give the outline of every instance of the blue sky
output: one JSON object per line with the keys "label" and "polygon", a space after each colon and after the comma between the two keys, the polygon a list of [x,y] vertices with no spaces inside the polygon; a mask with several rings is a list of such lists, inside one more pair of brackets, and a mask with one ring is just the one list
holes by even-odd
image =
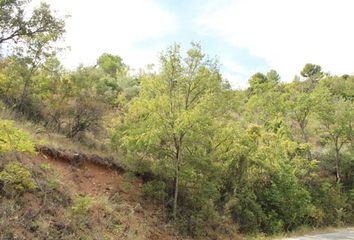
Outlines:
{"label": "blue sky", "polygon": [[[172,32],[161,38],[146,40],[142,39],[141,41],[136,42],[136,46],[140,48],[152,48],[156,46],[166,46],[175,42],[181,44],[184,51],[186,51],[190,45],[192,40],[201,44],[204,53],[211,57],[217,58],[220,62],[221,71],[227,76],[232,77],[234,87],[244,87],[251,74],[256,71],[265,71],[269,70],[269,67],[264,59],[254,56],[245,48],[233,46],[222,38],[216,35],[208,34],[204,29],[199,27],[196,21],[196,17],[198,14],[202,14],[202,9],[199,8],[203,1],[187,1],[189,0],[174,1],[170,0],[166,1],[160,0],[159,3],[165,9],[172,12],[177,16],[179,25],[177,31]],[[233,65],[237,65],[237,67],[233,67]],[[245,69],[240,70],[241,67]]]}
{"label": "blue sky", "polygon": [[65,44],[71,46],[71,51],[66,52],[61,56],[66,67],[74,68],[80,64],[93,64],[99,55],[104,52],[108,52],[120,55],[128,65],[137,70],[151,63],[157,63],[158,54],[168,46],[176,42],[182,44],[182,49],[187,50],[191,41],[199,42],[204,52],[211,56],[219,59],[223,76],[229,80],[234,88],[245,87],[250,76],[257,71],[266,72],[271,69],[277,70],[280,74],[283,81],[291,81],[304,65],[309,62],[320,64],[325,71],[330,71],[335,74],[354,73],[354,68],[352,58],[354,54],[354,36],[352,32],[354,1],[349,0],[208,0],[91,0],[47,0],[61,15],[68,14],[72,15],[67,21],[67,31]]}

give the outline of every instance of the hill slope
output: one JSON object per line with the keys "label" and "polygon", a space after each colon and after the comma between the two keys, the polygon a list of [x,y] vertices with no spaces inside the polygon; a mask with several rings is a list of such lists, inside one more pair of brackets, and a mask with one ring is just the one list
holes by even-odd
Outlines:
{"label": "hill slope", "polygon": [[[60,151],[40,146],[38,155],[33,157],[21,156],[21,161],[25,167],[29,169],[38,186],[34,191],[26,192],[20,195],[8,195],[0,200],[1,216],[3,220],[0,224],[1,239],[181,239],[170,234],[160,217],[159,209],[143,197],[141,186],[143,181],[114,166],[95,162],[99,157]],[[11,159],[12,155],[8,155],[5,159]]]}

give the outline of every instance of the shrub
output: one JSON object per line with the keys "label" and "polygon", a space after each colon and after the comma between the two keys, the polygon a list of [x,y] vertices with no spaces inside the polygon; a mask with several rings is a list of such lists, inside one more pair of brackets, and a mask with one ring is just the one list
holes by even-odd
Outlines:
{"label": "shrub", "polygon": [[92,93],[88,91],[81,93],[75,100],[73,104],[68,111],[69,119],[70,119],[68,128],[66,136],[69,138],[74,138],[87,131],[96,129],[100,128],[102,119],[105,112],[105,106],[99,98]]}
{"label": "shrub", "polygon": [[10,121],[0,120],[0,153],[12,152],[13,151],[23,152],[34,153],[35,151],[33,142],[30,139],[28,135],[24,132],[14,127],[13,126],[13,122]]}
{"label": "shrub", "polygon": [[125,174],[123,180],[120,185],[120,189],[124,192],[129,192],[131,190],[132,186],[132,182],[134,181],[135,177],[133,173],[129,172]]}
{"label": "shrub", "polygon": [[324,215],[324,220],[323,225],[341,225],[345,217],[345,213],[347,208],[346,200],[346,196],[342,193],[339,185],[334,186],[328,182],[323,182],[314,194],[316,200],[315,202],[319,208],[323,209]]}
{"label": "shrub", "polygon": [[9,194],[20,193],[31,190],[34,190],[37,186],[36,182],[32,179],[30,171],[28,170],[19,163],[17,162],[13,162],[6,165],[3,171],[0,172],[0,180],[3,184],[4,191]]}
{"label": "shrub", "polygon": [[88,196],[82,196],[84,197],[78,196],[80,197],[76,197],[74,200],[73,206],[71,208],[72,214],[76,216],[83,217],[85,217],[90,209],[92,208],[94,204],[94,200],[92,197]]}
{"label": "shrub", "polygon": [[142,189],[145,195],[151,198],[159,201],[163,201],[167,196],[166,190],[166,186],[165,182],[157,180],[153,180],[148,182],[143,185]]}

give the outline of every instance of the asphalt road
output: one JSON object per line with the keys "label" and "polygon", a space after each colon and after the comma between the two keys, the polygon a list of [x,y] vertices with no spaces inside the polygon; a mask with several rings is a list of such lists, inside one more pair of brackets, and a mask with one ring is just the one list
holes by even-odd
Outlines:
{"label": "asphalt road", "polygon": [[307,235],[300,237],[287,238],[289,239],[287,240],[354,240],[354,229],[347,229],[343,230],[340,230],[332,233],[328,233],[313,235]]}

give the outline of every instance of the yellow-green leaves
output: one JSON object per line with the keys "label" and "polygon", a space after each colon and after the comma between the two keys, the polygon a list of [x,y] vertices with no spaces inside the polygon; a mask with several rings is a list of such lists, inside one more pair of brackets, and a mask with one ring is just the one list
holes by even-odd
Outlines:
{"label": "yellow-green leaves", "polygon": [[24,132],[14,127],[12,122],[10,121],[0,120],[0,153],[13,152],[21,152],[34,153],[35,151],[33,142],[30,139],[28,135]]}
{"label": "yellow-green leaves", "polygon": [[19,163],[17,162],[13,162],[6,165],[3,171],[0,172],[0,181],[3,183],[5,192],[9,194],[21,193],[26,191],[35,189],[37,186],[36,182],[33,180],[30,171],[28,170]]}
{"label": "yellow-green leaves", "polygon": [[167,178],[176,179],[173,206],[173,214],[175,219],[177,212],[178,187],[183,185],[195,189],[195,195],[201,198],[208,199],[217,195],[216,181],[210,184],[209,179],[215,173],[217,168],[213,164],[211,151],[212,139],[216,129],[215,124],[218,118],[223,118],[222,114],[217,114],[223,111],[225,102],[222,98],[222,80],[215,62],[206,59],[198,44],[192,44],[192,48],[187,53],[185,58],[181,57],[179,45],[175,45],[169,48],[160,57],[161,69],[158,73],[146,73],[140,80],[140,94],[130,105],[127,113],[118,129],[115,139],[120,136],[119,140],[120,145],[127,153],[128,158],[136,162],[143,160],[148,164],[152,170]]}

